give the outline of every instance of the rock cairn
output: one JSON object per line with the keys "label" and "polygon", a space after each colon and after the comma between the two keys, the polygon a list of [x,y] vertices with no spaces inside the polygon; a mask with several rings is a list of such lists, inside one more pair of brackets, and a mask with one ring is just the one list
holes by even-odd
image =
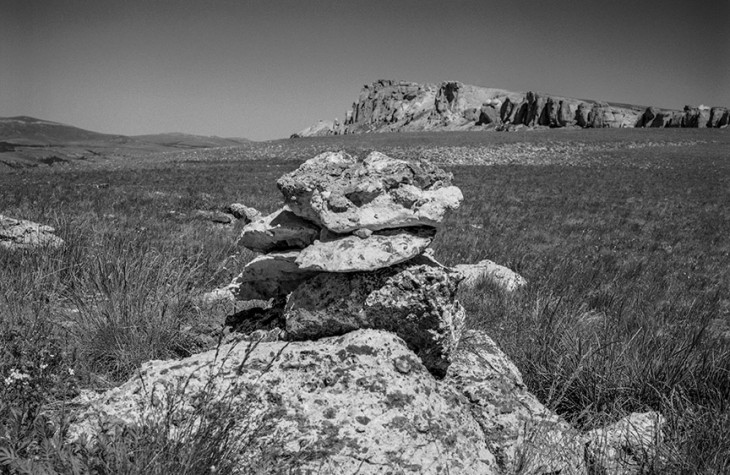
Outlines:
{"label": "rock cairn", "polygon": [[[658,459],[664,419],[657,413],[634,414],[606,428],[582,434],[542,404],[527,389],[519,370],[483,331],[463,330],[464,310],[455,298],[458,285],[472,290],[483,277],[509,293],[526,284],[520,276],[490,261],[448,268],[435,261],[427,249],[446,213],[460,205],[462,194],[451,182],[451,175],[435,167],[395,160],[373,151],[363,162],[341,152],[320,154],[277,182],[286,202],[281,209],[244,227],[239,244],[263,254],[252,260],[228,288],[218,290],[244,300],[270,302],[233,315],[228,322],[247,335],[248,344],[231,343],[181,360],[149,361],[126,383],[99,395],[77,398],[70,438],[102,432],[102,419],[135,425],[194,419],[200,407],[230,407],[246,437],[254,427],[257,431],[240,455],[240,472],[255,466],[257,473],[381,474],[394,473],[493,475],[517,473],[546,474],[641,473]],[[292,466],[275,466],[280,460]]]}
{"label": "rock cairn", "polygon": [[248,310],[228,321],[249,330],[258,326],[262,318],[270,326],[283,330],[280,337],[291,340],[314,340],[365,328],[391,331],[404,339],[434,375],[444,375],[463,329],[464,309],[454,298],[462,275],[437,263],[426,251],[448,211],[458,208],[463,198],[461,191],[451,184],[452,175],[428,164],[417,164],[391,158],[374,151],[362,161],[342,152],[328,152],[310,159],[296,170],[280,178],[277,183],[286,203],[282,208],[245,226],[239,240],[240,245],[263,254],[251,261],[229,287],[238,300],[274,300],[273,308]]}

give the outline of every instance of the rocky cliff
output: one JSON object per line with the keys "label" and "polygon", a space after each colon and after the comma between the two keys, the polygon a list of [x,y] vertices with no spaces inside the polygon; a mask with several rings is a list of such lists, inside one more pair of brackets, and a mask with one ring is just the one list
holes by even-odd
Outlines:
{"label": "rocky cliff", "polygon": [[292,137],[320,136],[378,132],[471,130],[513,130],[524,127],[577,128],[670,127],[726,127],[730,121],[727,108],[722,107],[686,106],[682,112],[635,105],[617,104],[564,97],[530,91],[525,93],[467,85],[457,81],[446,81],[438,85],[389,80],[379,80],[363,87],[357,100],[346,113],[344,121],[321,121],[316,125],[295,133]]}

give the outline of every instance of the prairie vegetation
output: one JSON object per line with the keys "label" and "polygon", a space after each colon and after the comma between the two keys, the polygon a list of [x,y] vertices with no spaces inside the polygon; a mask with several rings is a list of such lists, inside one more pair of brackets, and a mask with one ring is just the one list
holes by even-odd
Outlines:
{"label": "prairie vegetation", "polygon": [[[331,148],[376,149],[407,158],[423,157],[449,163],[466,202],[448,218],[435,243],[436,257],[450,265],[488,258],[514,269],[530,281],[527,290],[509,297],[484,282],[476,291],[461,297],[470,317],[469,326],[486,330],[518,364],[530,389],[546,404],[585,431],[614,421],[632,411],[657,410],[668,419],[664,473],[724,473],[730,470],[730,175],[728,130],[632,130],[510,134],[406,134],[305,139],[183,153],[122,163],[113,161],[0,173],[0,210],[6,215],[53,225],[68,245],[60,249],[20,253],[0,252],[0,472],[12,473],[229,473],[242,456],[265,473],[276,457],[254,443],[256,431],[265,430],[266,420],[252,421],[248,437],[231,432],[231,417],[246,417],[239,408],[213,407],[203,412],[182,447],[169,441],[169,426],[126,428],[113,426],[94,448],[64,441],[70,399],[83,391],[107,389],[126,380],[145,360],[180,357],[215,346],[222,335],[222,322],[233,306],[200,307],[194,297],[228,282],[254,254],[235,247],[236,227],[225,227],[196,219],[194,212],[240,202],[268,213],[280,205],[275,180],[318,151]],[[463,165],[473,149],[497,157],[486,165]]]}

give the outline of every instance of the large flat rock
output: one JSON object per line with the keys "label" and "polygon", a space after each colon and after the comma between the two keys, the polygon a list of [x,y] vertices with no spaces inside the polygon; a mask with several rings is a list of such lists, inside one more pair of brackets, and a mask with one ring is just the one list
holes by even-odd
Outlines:
{"label": "large flat rock", "polygon": [[372,152],[361,162],[343,152],[326,152],[307,161],[295,171],[281,177],[277,182],[287,204],[295,213],[337,233],[348,233],[361,229],[375,230],[413,226],[436,226],[441,223],[448,211],[457,208],[463,199],[461,191],[450,183],[453,175],[427,163],[415,163],[394,159],[378,152]]}
{"label": "large flat rock", "polygon": [[288,338],[299,340],[320,338],[344,333],[363,328],[388,330],[402,337],[434,375],[443,376],[450,363],[452,355],[458,344],[464,323],[464,308],[454,299],[460,276],[443,269],[424,265],[409,266],[407,263],[397,267],[374,272],[365,272],[345,274],[323,273],[305,282],[290,295],[284,313]]}
{"label": "large flat rock", "polygon": [[424,251],[431,243],[435,234],[435,229],[422,227],[380,231],[365,238],[352,235],[322,241],[318,240],[301,251],[296,261],[301,269],[331,272],[347,272],[370,271],[392,266],[416,257]]}
{"label": "large flat rock", "polygon": [[[263,473],[374,474],[397,473],[485,475],[498,473],[495,459],[488,449],[483,432],[469,410],[466,401],[457,391],[433,378],[399,337],[387,332],[364,330],[314,342],[263,342],[256,345],[229,345],[181,360],[148,362],[127,383],[83,404],[70,431],[72,437],[97,433],[100,418],[129,424],[163,422],[174,410],[174,420],[185,420],[203,400],[208,408],[223,400],[240,415],[241,430],[256,430],[252,420],[268,420],[272,423],[246,449],[254,456],[259,443],[280,450],[280,460],[292,460],[292,472],[270,469],[244,456],[240,463],[254,466]],[[267,418],[265,414],[275,414],[275,419]]]}
{"label": "large flat rock", "polygon": [[312,243],[320,234],[320,228],[312,223],[298,216],[292,212],[286,206],[271,214],[257,219],[245,226],[238,240],[238,244],[254,251],[263,253],[297,248],[301,249]]}
{"label": "large flat rock", "polygon": [[266,300],[283,296],[291,292],[301,284],[304,280],[317,274],[315,271],[302,270],[297,264],[298,251],[287,251],[266,254],[255,258],[245,266],[242,273],[238,276],[226,287],[237,300]]}

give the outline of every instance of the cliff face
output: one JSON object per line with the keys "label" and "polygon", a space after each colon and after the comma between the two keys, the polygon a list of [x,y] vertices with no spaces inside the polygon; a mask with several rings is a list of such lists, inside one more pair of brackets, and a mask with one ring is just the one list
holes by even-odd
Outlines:
{"label": "cliff face", "polygon": [[291,136],[296,137],[382,132],[449,130],[511,130],[527,127],[549,127],[553,128],[572,127],[586,128],[661,127],[723,127],[728,125],[727,108],[719,107],[711,109],[687,106],[681,111],[662,110],[631,105],[618,105],[588,100],[583,100],[533,92],[524,93],[467,85],[451,80],[437,85],[389,80],[379,80],[363,87],[357,100],[346,113],[344,122],[321,121],[317,126],[310,127]]}

